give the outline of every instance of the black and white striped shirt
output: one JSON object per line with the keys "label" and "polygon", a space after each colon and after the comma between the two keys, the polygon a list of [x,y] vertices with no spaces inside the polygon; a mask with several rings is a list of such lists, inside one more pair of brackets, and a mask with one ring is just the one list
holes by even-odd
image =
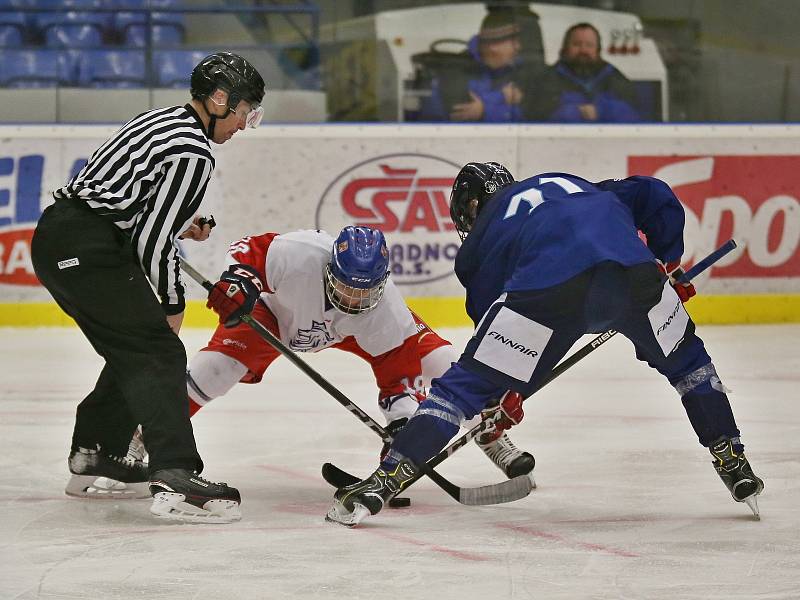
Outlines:
{"label": "black and white striped shirt", "polygon": [[144,272],[154,287],[167,314],[176,314],[184,310],[184,289],[181,283],[175,238],[190,225],[202,201],[214,166],[209,141],[199,117],[190,105],[148,111],[132,119],[92,154],[84,168],[65,186],[53,192],[56,199],[73,198],[84,200],[91,209],[131,235],[132,242]]}

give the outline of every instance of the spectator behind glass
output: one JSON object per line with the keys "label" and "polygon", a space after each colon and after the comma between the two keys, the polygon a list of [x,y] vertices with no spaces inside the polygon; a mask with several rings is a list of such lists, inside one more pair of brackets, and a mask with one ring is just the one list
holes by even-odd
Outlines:
{"label": "spectator behind glass", "polygon": [[525,87],[526,93],[521,106],[525,120],[574,123],[587,122],[603,122],[607,123],[638,122],[641,118],[635,107],[635,86],[615,67],[600,57],[601,41],[599,31],[589,23],[580,23],[570,27],[565,33],[558,63],[546,69],[539,81],[533,80]]}
{"label": "spectator behind glass", "polygon": [[483,20],[479,33],[469,41],[467,51],[474,61],[465,72],[438,76],[431,83],[431,96],[423,103],[420,120],[433,121],[477,121],[497,123],[520,121],[521,91],[514,81],[516,62],[520,52],[519,28],[513,10],[491,11]]}

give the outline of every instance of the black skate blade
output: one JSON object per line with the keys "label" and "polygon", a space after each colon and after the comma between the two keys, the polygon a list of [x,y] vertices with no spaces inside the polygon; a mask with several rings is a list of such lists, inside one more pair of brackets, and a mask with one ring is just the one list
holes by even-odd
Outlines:
{"label": "black skate blade", "polygon": [[324,480],[329,484],[338,489],[344,487],[348,486],[361,481],[361,479],[344,471],[331,463],[327,462],[323,464],[321,473]]}

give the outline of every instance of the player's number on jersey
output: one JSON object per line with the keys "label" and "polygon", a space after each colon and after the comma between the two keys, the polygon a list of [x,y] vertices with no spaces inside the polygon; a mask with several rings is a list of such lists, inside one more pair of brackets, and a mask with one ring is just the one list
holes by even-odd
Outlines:
{"label": "player's number on jersey", "polygon": [[[520,206],[524,202],[529,206],[528,215],[537,207],[545,201],[541,190],[536,187],[532,187],[518,193],[512,197],[509,203],[508,208],[502,220],[510,218],[516,215]],[[538,185],[543,185],[549,183],[557,185],[568,194],[578,193],[584,190],[574,182],[562,177],[543,177],[538,180]]]}
{"label": "player's number on jersey", "polygon": [[250,250],[250,246],[249,244],[252,236],[247,236],[239,240],[230,244],[228,252],[231,254],[238,253],[248,253]]}

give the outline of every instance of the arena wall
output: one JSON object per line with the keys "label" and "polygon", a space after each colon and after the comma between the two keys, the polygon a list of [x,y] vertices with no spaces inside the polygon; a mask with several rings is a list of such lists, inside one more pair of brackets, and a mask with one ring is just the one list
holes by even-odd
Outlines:
{"label": "arena wall", "polygon": [[[699,323],[800,321],[800,125],[487,126],[371,125],[272,125],[238,134],[235,140],[216,148],[217,166],[202,212],[214,215],[218,225],[208,243],[184,242],[184,254],[212,279],[221,271],[227,244],[249,234],[318,227],[334,233],[345,224],[358,223],[382,228],[390,243],[394,278],[409,301],[433,326],[467,325],[461,287],[451,270],[459,242],[450,222],[447,203],[453,177],[464,162],[495,160],[506,164],[519,179],[540,172],[565,171],[596,180],[640,174],[656,176],[672,184],[687,210],[685,262],[695,261],[732,236],[740,247],[696,281],[700,293],[687,307]],[[103,126],[0,126],[0,326],[69,324],[36,280],[30,261],[30,238],[41,210],[52,201],[52,190],[62,185],[115,128]],[[199,300],[204,292],[192,283],[187,283],[190,300],[186,326],[208,326],[215,321]]]}

